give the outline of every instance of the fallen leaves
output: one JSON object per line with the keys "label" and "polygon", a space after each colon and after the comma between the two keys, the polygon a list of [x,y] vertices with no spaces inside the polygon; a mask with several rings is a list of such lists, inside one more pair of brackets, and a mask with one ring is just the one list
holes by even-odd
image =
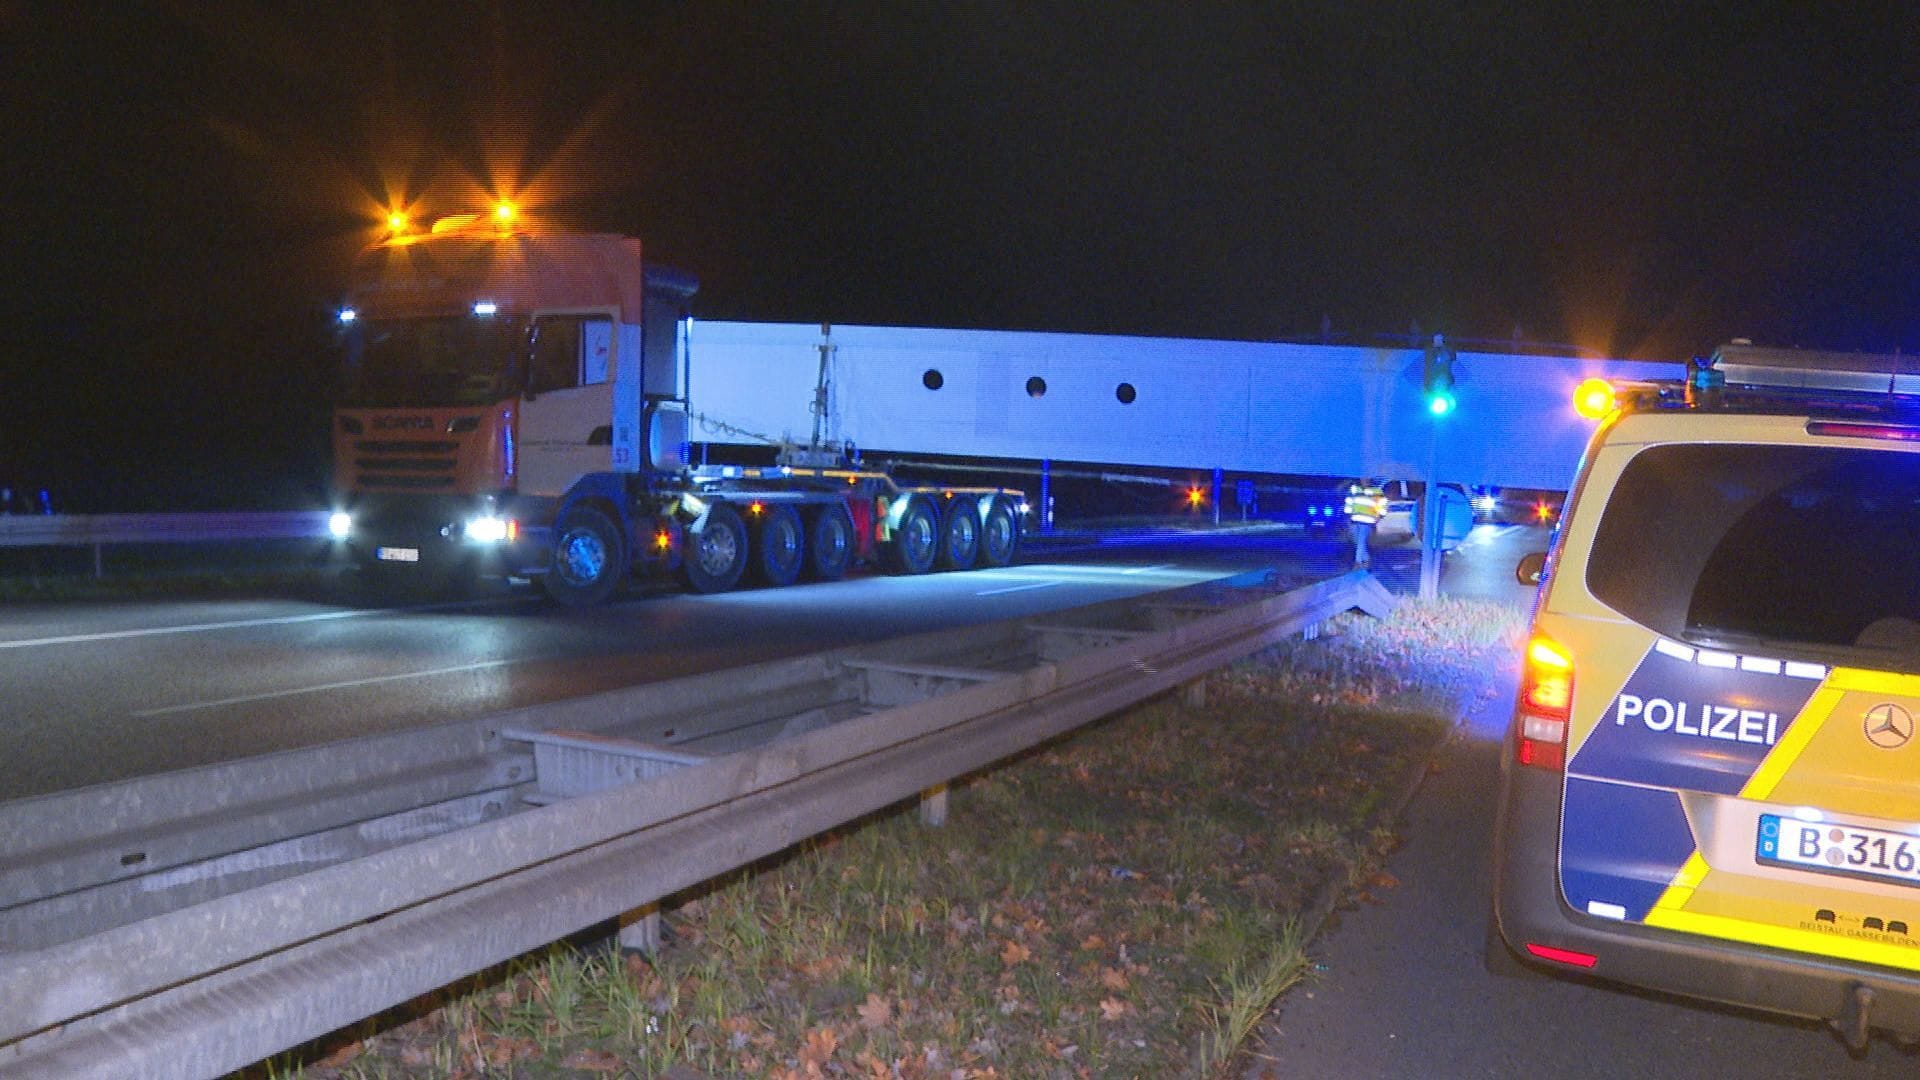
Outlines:
{"label": "fallen leaves", "polygon": [[319,1067],[336,1069],[341,1068],[355,1060],[363,1053],[364,1043],[358,1039],[344,1045],[325,1056],[316,1063]]}
{"label": "fallen leaves", "polygon": [[833,1056],[839,1045],[839,1035],[832,1026],[823,1026],[812,1029],[808,1032],[798,1054],[799,1059],[804,1066],[815,1067],[823,1067]]}
{"label": "fallen leaves", "polygon": [[886,1027],[893,1022],[894,1012],[892,1004],[886,999],[877,994],[869,993],[864,1003],[856,1009],[862,1027],[870,1031],[878,1030]]}
{"label": "fallen leaves", "polygon": [[619,1055],[608,1051],[591,1048],[587,1048],[576,1051],[562,1060],[562,1067],[595,1073],[615,1073],[624,1071],[627,1067],[625,1060]]}

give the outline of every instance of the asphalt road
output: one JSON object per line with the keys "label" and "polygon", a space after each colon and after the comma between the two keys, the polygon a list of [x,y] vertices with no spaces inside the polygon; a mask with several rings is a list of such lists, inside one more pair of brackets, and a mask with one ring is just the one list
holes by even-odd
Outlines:
{"label": "asphalt road", "polygon": [[[1313,578],[1343,571],[1351,554],[1335,540],[1306,540],[1270,527],[1241,532],[1060,538],[1034,545],[1027,561],[1008,569],[902,579],[860,575],[841,582],[701,597],[662,587],[589,611],[564,611],[527,588],[453,602],[367,607],[268,596],[212,601],[144,601],[8,605],[0,614],[0,799],[21,797],[478,715],[630,685],[955,625],[1023,617],[1270,567]],[[1417,552],[1402,547],[1381,552],[1375,574],[1407,590],[1417,582]],[[1485,560],[1463,553],[1448,570],[1468,589]]]}
{"label": "asphalt road", "polygon": [[0,761],[0,792],[17,797],[437,722],[950,625],[1009,618],[1194,583],[1234,571],[1232,562],[1151,560],[1061,562],[903,580],[872,577],[780,590],[749,590],[709,597],[658,591],[585,612],[559,609],[528,590],[461,602],[366,608],[282,599],[120,603],[16,607],[0,617],[0,680],[7,688],[0,733],[10,750]]}

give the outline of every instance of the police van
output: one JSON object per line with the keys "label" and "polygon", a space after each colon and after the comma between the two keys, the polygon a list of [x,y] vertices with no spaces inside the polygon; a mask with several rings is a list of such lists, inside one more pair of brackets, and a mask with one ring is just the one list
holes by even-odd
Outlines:
{"label": "police van", "polygon": [[1758,348],[1741,342],[1691,363],[1685,379],[1582,389],[1603,420],[1588,447],[1549,552],[1522,561],[1520,575],[1540,580],[1515,716],[1506,737],[1497,820],[1489,967],[1526,963],[1716,1001],[1833,1021],[1854,1048],[1865,1046],[1871,1029],[1920,1038],[1920,482],[1920,359]]}

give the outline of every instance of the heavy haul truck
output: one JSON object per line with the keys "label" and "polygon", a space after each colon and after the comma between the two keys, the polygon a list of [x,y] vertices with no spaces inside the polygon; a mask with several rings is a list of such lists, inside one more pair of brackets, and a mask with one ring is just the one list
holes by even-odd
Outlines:
{"label": "heavy haul truck", "polygon": [[689,464],[689,302],[698,285],[689,276],[644,263],[639,240],[616,235],[548,232],[524,226],[504,206],[495,214],[454,215],[417,232],[400,226],[358,258],[340,318],[344,382],[333,420],[335,510],[329,525],[341,554],[376,575],[429,575],[455,570],[538,579],[553,597],[569,606],[603,602],[632,577],[678,573],[696,592],[725,592],[748,578],[769,585],[840,578],[855,564],[872,562],[902,575],[1008,565],[1022,544],[1022,493],[999,487],[905,487],[884,473],[853,468],[816,443],[763,466]]}

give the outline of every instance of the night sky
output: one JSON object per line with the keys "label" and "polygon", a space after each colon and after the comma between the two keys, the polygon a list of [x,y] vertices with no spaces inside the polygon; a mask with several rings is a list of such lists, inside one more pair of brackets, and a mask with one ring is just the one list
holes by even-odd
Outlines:
{"label": "night sky", "polygon": [[1417,325],[1462,339],[1524,338],[1641,359],[1677,359],[1742,335],[1761,343],[1876,350],[1920,349],[1920,9],[1912,5],[1724,5],[1725,13],[1629,14],[1609,4],[1013,5],[993,17],[763,15],[761,5],[598,3],[0,3],[0,138],[9,186],[0,261],[0,483],[49,485],[68,511],[317,505],[322,498],[328,344],[346,261],[396,195],[434,214],[509,193],[549,219],[642,236],[650,256],[699,275],[701,317],[1297,340],[1379,341]]}

